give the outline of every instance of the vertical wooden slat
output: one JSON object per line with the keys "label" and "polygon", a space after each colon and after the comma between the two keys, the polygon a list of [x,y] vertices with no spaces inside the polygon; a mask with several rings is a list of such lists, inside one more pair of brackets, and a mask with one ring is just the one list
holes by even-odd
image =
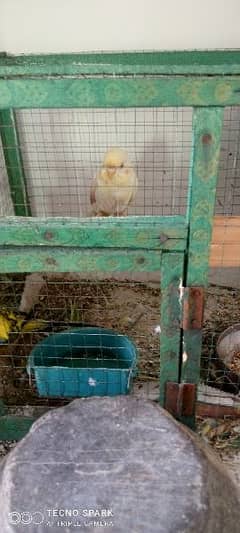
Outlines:
{"label": "vertical wooden slat", "polygon": [[[195,108],[193,118],[193,144],[192,161],[190,179],[190,187],[188,216],[189,232],[188,254],[185,282],[186,286],[207,286],[208,280],[208,267],[215,201],[222,124],[223,108]],[[202,336],[202,328],[190,329],[183,332],[183,352],[181,372],[181,382],[197,383],[199,380]]]}
{"label": "vertical wooden slat", "polygon": [[15,118],[13,110],[9,109],[0,111],[0,130],[6,168],[8,176],[11,195],[14,207],[15,214],[19,216],[30,216],[31,214],[30,206],[27,193],[26,183],[23,165],[19,143]]}
{"label": "vertical wooden slat", "polygon": [[161,267],[161,322],[160,365],[160,396],[159,400],[161,405],[165,406],[165,394],[166,384],[168,381],[179,382],[181,334],[181,289],[183,277],[184,257],[184,253],[163,253]]}
{"label": "vertical wooden slat", "polygon": [[212,231],[214,209],[220,147],[223,110],[222,108],[195,108],[193,115],[193,136],[192,159],[189,188],[189,204],[187,216],[189,227],[189,236],[188,259],[187,277],[186,281],[188,286],[207,286],[208,282],[208,266],[209,254]]}

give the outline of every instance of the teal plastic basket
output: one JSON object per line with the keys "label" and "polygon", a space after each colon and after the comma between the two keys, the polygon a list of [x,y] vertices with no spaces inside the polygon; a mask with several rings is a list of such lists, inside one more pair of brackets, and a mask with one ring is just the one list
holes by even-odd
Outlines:
{"label": "teal plastic basket", "polygon": [[27,370],[29,375],[34,377],[39,395],[43,397],[78,397],[101,396],[111,396],[129,393],[132,383],[132,378],[136,375],[137,353],[136,347],[127,337],[114,331],[103,328],[84,327],[76,328],[50,335],[45,339],[36,345],[29,356]]}

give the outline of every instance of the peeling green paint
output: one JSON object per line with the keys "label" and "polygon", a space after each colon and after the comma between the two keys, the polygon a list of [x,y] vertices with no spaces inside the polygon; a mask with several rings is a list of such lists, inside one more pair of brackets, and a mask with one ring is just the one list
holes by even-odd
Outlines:
{"label": "peeling green paint", "polygon": [[224,85],[222,77],[189,77],[186,82],[186,77],[166,76],[148,79],[144,77],[122,78],[115,77],[111,78],[54,78],[24,78],[18,79],[12,78],[0,79],[0,108],[4,109],[8,107],[15,108],[46,108],[103,107],[107,108],[114,107],[136,107],[175,106],[195,106],[240,105],[240,77],[236,76],[225,78]]}
{"label": "peeling green paint", "polygon": [[189,228],[189,249],[188,247],[189,258],[187,270],[187,285],[207,286],[208,280],[208,258],[210,246],[214,210],[220,148],[222,125],[223,110],[220,108],[195,108],[193,116],[193,153],[189,187],[190,191],[190,202],[187,217]]}
{"label": "peeling green paint", "polygon": [[[208,282],[209,258],[216,189],[222,125],[223,111],[221,108],[198,108],[194,110],[193,125],[193,153],[189,187],[190,189],[190,203],[188,212],[189,236],[189,244],[187,252],[187,259],[186,282],[186,286],[207,286]],[[200,376],[200,367],[202,336],[202,329],[197,330],[192,329],[185,331],[183,337],[183,349],[187,356],[181,364],[181,382],[198,383]],[[193,426],[194,420],[188,420],[187,423]]]}
{"label": "peeling green paint", "polygon": [[0,248],[0,272],[5,273],[10,272],[14,273],[23,272],[39,272],[37,271],[57,272],[122,272],[120,271],[148,272],[159,271],[161,252],[153,249],[151,253],[147,250],[138,250],[104,249],[100,250],[92,249],[71,248],[35,246],[36,247],[14,246],[6,246]]}
{"label": "peeling green paint", "polygon": [[165,404],[165,386],[168,381],[178,382],[180,366],[179,356],[181,349],[181,327],[180,323],[181,317],[181,287],[183,282],[184,268],[184,253],[163,253],[161,265],[161,325],[160,348],[160,402],[163,407]]}
{"label": "peeling green paint", "polygon": [[[0,220],[0,246],[61,246],[88,248],[101,248],[158,249],[173,251],[184,250],[186,246],[187,226],[184,217],[179,216],[173,217],[140,217],[119,218],[88,219],[65,218],[24,218],[6,217]],[[165,238],[162,242],[161,237],[164,233]]]}
{"label": "peeling green paint", "polygon": [[197,50],[191,51],[131,52],[79,53],[69,54],[23,55],[17,56],[5,54],[1,54],[0,61],[0,76],[10,75],[14,76],[33,75],[37,76],[42,75],[96,75],[101,74],[118,75],[138,75],[142,74],[146,75],[161,74],[189,75],[194,74],[211,76],[215,74],[226,75],[240,74],[240,50],[226,50],[201,51]]}

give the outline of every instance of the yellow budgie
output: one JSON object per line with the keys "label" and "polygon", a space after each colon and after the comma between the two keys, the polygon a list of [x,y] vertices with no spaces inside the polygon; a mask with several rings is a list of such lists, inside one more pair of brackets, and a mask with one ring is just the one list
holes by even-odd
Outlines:
{"label": "yellow budgie", "polygon": [[136,173],[129,160],[127,152],[119,148],[111,148],[105,155],[102,168],[99,171],[93,182],[91,189],[90,198],[92,209],[92,214],[96,216],[122,216],[125,214],[128,207],[135,197],[137,189],[138,181]]}

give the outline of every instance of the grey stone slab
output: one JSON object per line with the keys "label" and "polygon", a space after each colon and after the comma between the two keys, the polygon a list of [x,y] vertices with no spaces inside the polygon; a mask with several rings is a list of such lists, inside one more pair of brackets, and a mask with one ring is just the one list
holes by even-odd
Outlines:
{"label": "grey stone slab", "polygon": [[62,408],[52,410],[37,420],[27,435],[1,463],[0,484],[0,533],[49,533],[81,531],[91,532],[138,533],[171,533],[194,532],[235,533],[239,532],[240,504],[238,491],[225,469],[192,433],[177,423],[155,403],[138,398],[121,396],[113,398],[101,398],[79,399]]}

